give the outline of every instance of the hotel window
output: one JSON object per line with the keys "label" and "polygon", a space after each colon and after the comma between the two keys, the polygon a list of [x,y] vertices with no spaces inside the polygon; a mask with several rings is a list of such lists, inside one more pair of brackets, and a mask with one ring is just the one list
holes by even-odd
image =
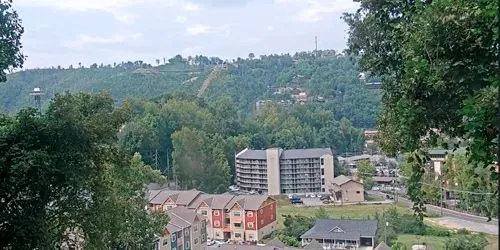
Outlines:
{"label": "hotel window", "polygon": [[194,240],[194,244],[198,244],[198,239],[196,237]]}
{"label": "hotel window", "polygon": [[201,214],[206,216],[208,214],[206,210],[202,210],[201,213]]}
{"label": "hotel window", "polygon": [[356,191],[357,194],[360,194],[360,191]]}
{"label": "hotel window", "polygon": [[193,227],[194,231],[197,231],[198,229],[198,228],[195,224]]}
{"label": "hotel window", "polygon": [[176,235],[177,237],[176,233],[173,233],[171,236],[171,240],[172,242],[176,241]]}
{"label": "hotel window", "polygon": [[249,239],[253,239],[253,235],[251,234],[249,234]]}
{"label": "hotel window", "polygon": [[239,228],[241,228],[242,227],[241,223],[234,223],[234,227]]}
{"label": "hotel window", "polygon": [[241,214],[239,211],[234,211],[233,213],[233,217],[234,216],[238,217],[242,215]]}
{"label": "hotel window", "polygon": [[324,165],[324,160],[325,159],[321,158],[321,165]]}
{"label": "hotel window", "polygon": [[191,242],[187,241],[185,243],[185,249],[189,249],[190,247],[190,243]]}
{"label": "hotel window", "polygon": [[325,186],[325,179],[323,177],[321,181],[323,186],[324,184]]}
{"label": "hotel window", "polygon": [[214,223],[215,226],[218,227],[220,226],[220,221],[219,220],[215,220]]}
{"label": "hotel window", "polygon": [[254,225],[253,222],[248,222],[247,224],[249,228],[253,228]]}
{"label": "hotel window", "polygon": [[189,236],[189,230],[187,227],[184,231],[184,234],[186,237]]}
{"label": "hotel window", "polygon": [[252,211],[248,211],[247,214],[248,217],[253,217],[253,212]]}
{"label": "hotel window", "polygon": [[168,239],[164,239],[162,243],[163,246],[166,246],[168,243]]}
{"label": "hotel window", "polygon": [[219,216],[219,210],[214,210],[213,213],[213,215],[218,216]]}
{"label": "hotel window", "polygon": [[324,173],[324,169],[321,169],[321,175],[322,175],[326,174]]}
{"label": "hotel window", "polygon": [[235,233],[234,236],[235,234],[235,238],[241,238],[241,233]]}

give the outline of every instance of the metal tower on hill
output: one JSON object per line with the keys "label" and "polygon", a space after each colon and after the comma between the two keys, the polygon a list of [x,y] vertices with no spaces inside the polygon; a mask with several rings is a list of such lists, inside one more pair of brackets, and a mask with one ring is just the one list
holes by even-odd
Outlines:
{"label": "metal tower on hill", "polygon": [[40,88],[34,88],[33,91],[30,92],[30,96],[33,96],[34,98],[34,100],[35,106],[39,113],[41,113],[41,96],[45,94]]}

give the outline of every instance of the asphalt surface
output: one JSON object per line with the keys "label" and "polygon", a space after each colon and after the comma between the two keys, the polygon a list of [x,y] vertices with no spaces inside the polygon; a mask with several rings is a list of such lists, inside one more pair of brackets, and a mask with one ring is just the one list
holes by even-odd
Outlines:
{"label": "asphalt surface", "polygon": [[[442,209],[440,207],[432,205],[426,205],[426,210],[440,215],[442,210],[442,217],[436,218],[431,218],[430,220],[443,226],[459,229],[464,228],[470,231],[481,232],[491,234],[498,235],[498,219],[496,218],[488,222],[488,218],[464,213],[444,208]],[[397,196],[398,202],[403,204],[409,208],[413,204],[409,199]],[[367,191],[371,194],[380,196],[385,197],[384,193],[376,191]]]}

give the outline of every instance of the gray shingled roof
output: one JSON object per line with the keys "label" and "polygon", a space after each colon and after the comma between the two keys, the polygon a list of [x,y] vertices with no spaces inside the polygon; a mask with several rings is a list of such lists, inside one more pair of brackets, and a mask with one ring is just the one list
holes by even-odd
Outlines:
{"label": "gray shingled roof", "polygon": [[284,150],[282,154],[281,155],[280,159],[291,159],[310,158],[318,158],[325,155],[331,155],[333,156],[332,150],[329,148],[313,148],[309,149],[298,149]]}
{"label": "gray shingled roof", "polygon": [[273,239],[266,244],[266,246],[270,246],[282,249],[285,248],[286,245],[278,239],[276,238]]}
{"label": "gray shingled roof", "polygon": [[260,159],[264,160],[267,159],[266,154],[266,150],[254,150],[246,148],[235,156],[238,158],[245,159]]}
{"label": "gray shingled roof", "polygon": [[189,208],[194,209],[195,209],[203,202],[204,202],[213,209],[224,209],[227,204],[235,197],[234,195],[222,194],[213,194],[215,195],[209,194],[201,194],[196,200],[192,202]]}
{"label": "gray shingled roof", "polygon": [[225,209],[230,209],[235,205],[233,204],[238,203],[245,210],[255,210],[259,209],[263,202],[269,198],[269,196],[263,195],[237,195],[239,196],[234,196],[234,197],[225,207]]}
{"label": "gray shingled roof", "polygon": [[332,180],[332,183],[340,186],[350,181],[355,181],[353,182],[361,183],[350,178],[343,175],[341,175],[336,177]]}
{"label": "gray shingled roof", "polygon": [[[316,221],[315,225],[309,230],[300,237],[303,239],[326,239],[349,240],[357,240],[361,237],[375,237],[377,229],[377,220],[343,220],[325,219],[321,219]],[[343,232],[334,232],[332,229],[338,228]]]}
{"label": "gray shingled roof", "polygon": [[391,250],[391,249],[385,242],[381,242],[374,250]]}
{"label": "gray shingled roof", "polygon": [[156,193],[156,191],[150,191],[150,203],[160,205],[164,203],[168,198],[172,199],[174,203],[178,205],[187,206],[191,204],[201,193],[200,191],[196,190],[177,191],[173,190],[161,190],[161,191],[157,193],[158,194],[152,197],[152,195]]}

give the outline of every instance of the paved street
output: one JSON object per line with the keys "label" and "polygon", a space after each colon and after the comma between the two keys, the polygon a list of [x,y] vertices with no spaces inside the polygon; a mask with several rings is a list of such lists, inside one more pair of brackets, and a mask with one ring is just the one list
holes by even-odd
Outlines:
{"label": "paved street", "polygon": [[[457,229],[464,228],[470,231],[481,232],[491,234],[498,235],[498,222],[497,218],[487,223],[487,218],[464,213],[442,208],[443,216],[438,218],[431,218],[430,220],[436,223],[446,227],[453,228]],[[441,214],[441,208],[437,206],[431,205],[426,205],[426,210],[437,214]],[[404,204],[409,207],[412,204],[410,200],[402,197],[398,197],[398,201]],[[374,191],[369,191],[368,193],[381,196],[385,196],[385,194],[380,192]]]}

